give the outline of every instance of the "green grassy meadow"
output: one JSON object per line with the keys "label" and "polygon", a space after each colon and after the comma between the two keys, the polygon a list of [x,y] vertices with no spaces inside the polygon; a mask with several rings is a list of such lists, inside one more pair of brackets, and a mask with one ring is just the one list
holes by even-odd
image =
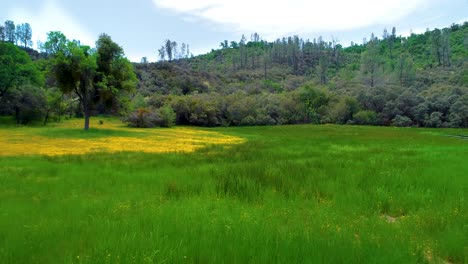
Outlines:
{"label": "green grassy meadow", "polygon": [[[231,145],[210,145],[191,153],[165,153],[155,154],[132,152],[55,156],[18,156],[0,155],[0,263],[7,263],[468,263],[468,205],[466,198],[468,187],[468,140],[448,135],[468,135],[468,129],[432,129],[321,125],[196,129],[244,138],[244,143]],[[94,136],[83,136],[81,129],[70,128],[56,133],[62,138],[117,137],[117,131],[99,133],[98,127],[91,132]],[[53,134],[50,127],[25,128],[35,134]],[[144,134],[121,131],[127,137],[144,137]],[[15,129],[4,124],[0,130]]]}

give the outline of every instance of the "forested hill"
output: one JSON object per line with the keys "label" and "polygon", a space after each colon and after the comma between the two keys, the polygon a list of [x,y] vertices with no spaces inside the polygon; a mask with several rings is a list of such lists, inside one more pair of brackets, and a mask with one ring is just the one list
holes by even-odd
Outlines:
{"label": "forested hill", "polygon": [[336,40],[326,41],[321,38],[306,41],[297,36],[279,39],[273,42],[262,41],[258,34],[253,34],[248,42],[244,35],[240,41],[221,41],[219,49],[194,57],[190,55],[189,45],[169,40],[158,50],[161,60],[151,64],[143,57],[141,63],[132,64],[125,58],[123,49],[106,34],[101,34],[95,48],[80,44],[80,40],[69,40],[62,32],[49,32],[47,41],[40,45],[40,52],[32,50],[31,27],[28,23],[15,25],[13,21],[6,21],[0,28],[0,116],[11,116],[20,124],[38,121],[60,120],[64,116],[120,115],[128,124],[136,126],[169,126],[174,123],[187,125],[210,126],[271,125],[309,123],[324,123],[440,127],[468,127],[468,22],[405,37],[399,36],[395,29],[385,30],[378,36],[373,34],[361,43],[344,47]]}
{"label": "forested hill", "polygon": [[297,36],[279,39],[274,42],[262,41],[257,34],[252,35],[250,42],[243,36],[239,42],[222,41],[220,48],[207,54],[189,58],[187,51],[177,51],[177,43],[169,40],[159,51],[163,62],[135,64],[139,81],[138,94],[134,99],[141,106],[159,107],[168,104],[176,111],[178,123],[210,126],[221,125],[251,125],[313,123],[343,123],[439,127],[443,126],[468,127],[468,21],[461,25],[454,24],[450,27],[404,37],[399,36],[394,28],[378,36],[373,34],[362,44],[353,44],[349,47],[342,47],[337,40],[325,41],[321,38],[306,41]]}

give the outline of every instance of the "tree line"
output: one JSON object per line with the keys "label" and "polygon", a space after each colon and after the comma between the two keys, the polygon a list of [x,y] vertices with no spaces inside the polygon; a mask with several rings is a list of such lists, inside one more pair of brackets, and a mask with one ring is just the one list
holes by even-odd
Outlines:
{"label": "tree line", "polygon": [[33,50],[17,35],[18,27],[8,21],[1,27],[0,42],[0,115],[13,115],[19,124],[41,120],[44,124],[50,121],[75,116],[84,117],[84,128],[88,130],[90,116],[100,114],[119,115],[132,126],[169,126],[176,124],[207,126],[270,125],[278,124],[325,123],[437,127],[468,127],[468,23],[411,35],[407,37],[398,36],[394,27],[390,32],[385,29],[380,38],[373,34],[361,44],[352,43],[350,47],[343,47],[336,38],[326,42],[322,37],[306,41],[295,35],[270,42],[265,41],[256,33],[251,35],[249,42],[244,35],[239,41],[222,41],[219,49],[195,57],[191,55],[189,45],[166,40],[158,51],[161,61],[150,64],[146,59],[132,65],[125,57],[123,49],[106,34],[101,34],[93,47],[82,45],[78,40],[69,40],[62,32],[49,32],[45,43],[39,43],[40,56],[33,56]]}
{"label": "tree line", "polygon": [[32,29],[29,23],[24,23],[16,25],[14,21],[8,20],[2,25],[0,25],[0,41],[4,42],[8,42],[23,46],[25,48],[31,48],[33,43],[32,42]]}
{"label": "tree line", "polygon": [[[369,125],[413,126],[430,127],[468,127],[468,94],[459,89],[447,90],[442,86],[423,97],[413,90],[379,88],[371,92],[363,92],[356,97],[334,93],[323,87],[319,88],[306,85],[292,91],[277,93],[262,93],[250,94],[240,91],[230,94],[221,94],[217,92],[185,95],[154,95],[146,98],[140,95],[134,98],[133,105],[136,109],[131,118],[126,120],[135,126],[139,126],[138,121],[143,127],[162,126],[161,121],[183,125],[208,126],[278,125],[293,124],[322,124],[327,123]],[[170,115],[160,115],[161,108],[174,113]]]}
{"label": "tree line", "polygon": [[[173,60],[183,59],[187,59],[191,56],[189,44],[183,43],[180,44],[180,48],[178,43],[169,39],[167,39],[158,51],[158,55],[160,59],[160,61],[163,61],[168,60],[169,62]],[[144,59],[142,59],[142,63],[143,62],[147,61]]]}

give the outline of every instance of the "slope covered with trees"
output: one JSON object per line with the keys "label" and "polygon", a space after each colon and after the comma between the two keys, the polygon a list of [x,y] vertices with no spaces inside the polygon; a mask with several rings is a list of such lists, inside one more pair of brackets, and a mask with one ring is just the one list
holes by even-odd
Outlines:
{"label": "slope covered with trees", "polygon": [[188,44],[167,40],[155,52],[161,57],[159,62],[151,63],[145,58],[132,66],[124,57],[123,50],[104,33],[93,48],[81,45],[79,41],[69,40],[60,32],[50,32],[47,41],[39,44],[40,52],[31,49],[31,26],[27,23],[17,25],[12,21],[6,21],[0,28],[0,115],[13,115],[18,123],[26,123],[36,120],[59,120],[63,115],[88,117],[97,114],[119,115],[132,125],[144,124],[148,126],[178,124],[208,126],[293,124],[306,123],[327,123],[434,127],[468,127],[468,22],[405,37],[399,36],[395,28],[384,30],[380,38],[373,34],[361,44],[352,43],[349,47],[343,47],[336,38],[328,42],[321,38],[306,40],[293,36],[270,42],[262,40],[258,34],[253,34],[249,42],[244,35],[240,41],[222,41],[219,49],[194,57]]}
{"label": "slope covered with trees", "polygon": [[177,123],[209,126],[224,125],[252,125],[310,123],[339,123],[437,127],[468,127],[468,23],[448,27],[406,37],[398,36],[394,27],[390,32],[384,30],[380,39],[373,34],[360,45],[354,43],[349,47],[344,48],[335,40],[327,42],[322,39],[304,40],[296,36],[269,42],[261,40],[258,34],[253,34],[249,42],[244,35],[239,42],[225,40],[219,44],[221,48],[200,56],[164,61],[167,57],[161,56],[162,62],[136,64],[137,75],[140,81],[138,91],[146,100],[137,95],[140,107],[158,108],[163,105],[169,105],[177,112]]}

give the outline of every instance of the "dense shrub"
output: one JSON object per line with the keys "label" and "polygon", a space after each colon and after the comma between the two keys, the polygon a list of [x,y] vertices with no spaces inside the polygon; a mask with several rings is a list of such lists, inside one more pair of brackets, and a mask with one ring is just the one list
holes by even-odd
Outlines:
{"label": "dense shrub", "polygon": [[40,120],[44,117],[45,110],[47,104],[45,92],[42,88],[30,85],[24,85],[17,88],[12,89],[10,93],[3,99],[2,105],[11,111],[11,112],[7,114],[13,114],[15,117],[18,124],[27,124],[33,121]]}
{"label": "dense shrub", "polygon": [[157,126],[161,119],[158,112],[151,109],[145,108],[139,108],[124,118],[123,121],[128,123],[130,127],[148,128]]}
{"label": "dense shrub", "polygon": [[176,114],[170,106],[164,106],[158,109],[148,108],[140,108],[130,114],[123,119],[123,121],[128,123],[132,127],[148,128],[160,126],[161,127],[170,127],[175,124]]}
{"label": "dense shrub", "polygon": [[334,104],[332,108],[331,107],[330,116],[332,121],[340,124],[344,124],[353,119],[353,115],[358,112],[359,108],[358,103],[356,99],[352,97],[342,97],[338,102]]}
{"label": "dense shrub", "polygon": [[440,112],[433,112],[429,117],[429,118],[426,123],[430,127],[441,127],[443,123],[443,114]]}
{"label": "dense shrub", "polygon": [[358,112],[353,116],[353,117],[355,124],[362,125],[374,125],[378,124],[378,116],[376,112],[369,110],[362,110]]}
{"label": "dense shrub", "polygon": [[160,121],[159,125],[162,127],[171,127],[175,125],[176,115],[176,114],[172,108],[170,106],[166,105],[167,106],[164,106],[159,109]]}
{"label": "dense shrub", "polygon": [[255,118],[250,115],[247,116],[241,120],[240,125],[249,126],[255,125],[256,123],[256,122]]}
{"label": "dense shrub", "polygon": [[408,117],[407,116],[395,115],[397,116],[393,119],[392,120],[392,125],[402,127],[407,127],[412,125],[413,124],[412,120]]}

